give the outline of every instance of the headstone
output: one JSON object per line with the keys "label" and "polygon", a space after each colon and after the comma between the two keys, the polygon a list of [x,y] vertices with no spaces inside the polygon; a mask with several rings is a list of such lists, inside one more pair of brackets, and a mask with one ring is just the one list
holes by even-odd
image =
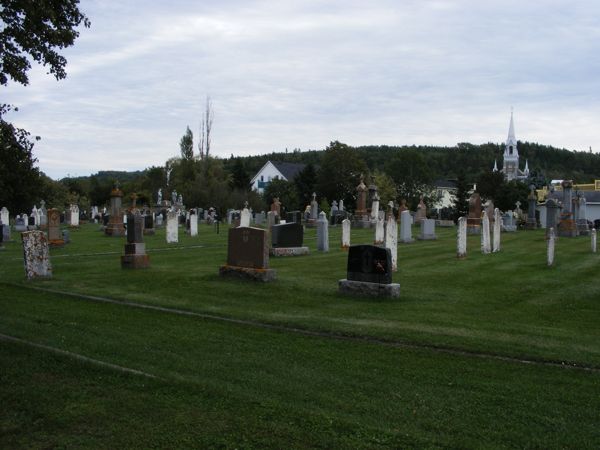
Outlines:
{"label": "headstone", "polygon": [[61,233],[60,228],[60,214],[57,209],[53,208],[48,211],[48,235],[49,245],[52,247],[59,247],[64,246],[65,242]]}
{"label": "headstone", "polygon": [[70,239],[70,234],[68,229],[63,229],[61,233],[62,234],[62,238],[65,244],[67,244],[71,242]]}
{"label": "headstone", "polygon": [[48,278],[52,277],[52,268],[49,255],[48,241],[44,232],[35,230],[37,231],[26,231],[21,233],[24,255],[24,262],[26,277],[30,280],[36,278]]}
{"label": "headstone", "polygon": [[255,216],[255,224],[258,225],[262,225],[264,224],[266,219],[264,210],[259,213],[256,213]]}
{"label": "headstone", "polygon": [[578,209],[576,219],[577,230],[579,235],[589,235],[589,228],[587,218],[587,205],[586,200],[583,194],[578,197]]}
{"label": "headstone", "polygon": [[372,203],[371,210],[371,221],[375,222],[378,221],[379,217],[380,200],[379,195],[375,192]]}
{"label": "headstone", "polygon": [[79,209],[78,205],[74,204],[73,204],[71,205],[70,206],[70,226],[73,227],[78,227],[79,225]]}
{"label": "headstone", "polygon": [[481,240],[481,250],[483,254],[488,254],[491,252],[490,231],[490,222],[486,210],[482,213]]}
{"label": "headstone", "polygon": [[537,197],[535,193],[535,185],[531,184],[530,187],[530,193],[528,197],[528,212],[526,224],[526,228],[530,230],[536,229],[537,227],[536,213]]}
{"label": "headstone", "polygon": [[344,219],[342,222],[342,241],[341,246],[343,250],[348,250],[351,244],[351,221],[348,219]]}
{"label": "headstone", "polygon": [[33,220],[33,223],[30,223],[30,225],[36,226],[36,227],[40,225],[39,220],[38,209],[34,204],[34,208],[33,206],[30,216]]}
{"label": "headstone", "polygon": [[344,203],[343,199],[341,199],[338,204],[338,207],[339,211],[345,211],[344,207]]}
{"label": "headstone", "polygon": [[198,215],[197,215],[194,210],[190,215],[189,219],[190,227],[190,236],[195,238],[198,234]]}
{"label": "headstone", "polygon": [[116,237],[125,236],[125,230],[123,222],[123,217],[121,208],[123,193],[119,188],[117,183],[113,188],[110,195],[110,209],[109,213],[110,215],[108,224],[105,229],[105,234],[109,236]]}
{"label": "headstone", "polygon": [[296,211],[291,211],[286,213],[286,222],[288,223],[293,222],[297,223],[301,223],[301,215],[302,217],[301,211],[295,210]]}
{"label": "headstone", "polygon": [[368,189],[364,182],[364,178],[361,173],[360,182],[356,188],[357,196],[357,204],[356,209],[354,214],[357,220],[362,220],[367,214],[366,204]]}
{"label": "headstone", "polygon": [[338,203],[335,199],[332,203],[331,210],[331,214],[332,216],[336,214],[339,210],[338,205]]}
{"label": "headstone", "polygon": [[462,259],[467,256],[467,217],[461,217],[458,219],[457,236],[457,258]]}
{"label": "headstone", "polygon": [[276,256],[294,256],[305,255],[309,253],[308,247],[303,246],[303,225],[296,223],[288,223],[284,224],[279,224],[271,226],[271,255]]}
{"label": "headstone", "polygon": [[317,250],[320,251],[327,252],[329,251],[328,222],[326,214],[324,211],[321,211],[318,218],[317,223]]}
{"label": "headstone", "polygon": [[392,266],[392,271],[397,271],[397,254],[398,240],[397,225],[396,221],[394,217],[390,217],[387,222],[386,226],[385,235],[385,247],[390,250]]}
{"label": "headstone", "polygon": [[596,253],[597,249],[597,235],[595,227],[590,230],[591,242],[591,249],[592,253]]}
{"label": "headstone", "polygon": [[318,204],[316,198],[316,193],[313,192],[312,196],[313,198],[311,202],[310,219],[311,220],[316,221],[318,217],[318,211],[319,209]]}
{"label": "headstone", "polygon": [[5,225],[9,225],[9,212],[7,208],[6,207],[2,207],[2,208],[0,211],[0,222]]}
{"label": "headstone", "polygon": [[552,266],[554,262],[555,244],[555,233],[553,228],[550,228],[549,230],[547,242],[547,264],[548,266]]}
{"label": "headstone", "polygon": [[513,211],[511,210],[508,211],[502,215],[502,227],[504,231],[509,232],[515,232],[517,228]]}
{"label": "headstone", "polygon": [[350,247],[348,255],[347,268],[347,278],[338,282],[340,293],[347,295],[353,295],[383,297],[399,297],[400,291],[400,285],[396,283],[392,283],[392,257],[390,249],[386,248],[368,245],[355,245]]}
{"label": "headstone", "polygon": [[405,243],[410,243],[414,241],[412,237],[412,218],[409,210],[405,210],[401,212],[401,223],[400,242]]}
{"label": "headstone", "polygon": [[3,242],[6,243],[11,241],[11,239],[10,226],[7,224],[3,224],[2,226],[1,224],[3,238]]}
{"label": "headstone", "polygon": [[435,219],[428,219],[424,218],[426,219],[421,219],[420,224],[420,233],[419,240],[436,240],[435,227]]}
{"label": "headstone", "polygon": [[562,237],[575,237],[577,233],[576,223],[573,216],[572,209],[572,188],[573,184],[571,180],[565,180],[561,183],[563,188],[563,209],[560,217],[560,221],[558,227],[558,235]]}
{"label": "headstone", "polygon": [[276,279],[276,273],[273,269],[269,269],[269,257],[268,234],[265,230],[251,227],[242,227],[238,228],[229,228],[228,243],[227,264],[220,267],[219,272],[220,276],[232,276],[266,282]]}
{"label": "headstone", "polygon": [[47,209],[45,205],[45,201],[43,200],[42,199],[40,208],[38,209],[39,223],[40,227],[41,227],[45,229],[47,226],[48,219],[47,216]]}
{"label": "headstone", "polygon": [[21,216],[17,216],[15,219],[15,231],[22,232],[27,231],[28,222],[26,217]]}
{"label": "headstone", "polygon": [[162,212],[160,215],[159,213],[156,217],[155,223],[156,227],[161,227],[163,226],[163,222],[164,218]]}
{"label": "headstone", "polygon": [[470,196],[469,202],[469,211],[467,221],[467,234],[481,234],[481,215],[482,211],[480,194],[475,193]]}
{"label": "headstone", "polygon": [[495,253],[500,251],[501,241],[501,217],[499,209],[495,207],[494,211],[493,234],[493,252]]}
{"label": "headstone", "polygon": [[420,224],[420,221],[427,218],[427,213],[426,204],[425,206],[423,195],[422,196],[421,194],[420,199],[414,219],[415,224]]}
{"label": "headstone", "polygon": [[167,243],[178,243],[178,212],[174,209],[169,209],[167,215],[166,240]]}
{"label": "headstone", "polygon": [[374,245],[383,245],[385,240],[385,224],[384,220],[380,219],[378,219],[376,223]]}
{"label": "headstone", "polygon": [[149,255],[146,254],[145,249],[145,244],[143,243],[144,227],[144,219],[137,210],[134,215],[133,211],[128,213],[127,228],[127,242],[125,245],[125,254],[121,256],[121,267],[134,269],[145,268],[149,267]]}
{"label": "headstone", "polygon": [[240,217],[240,227],[250,227],[250,222],[251,216],[250,212],[248,208],[248,203],[246,202],[245,206],[241,212]]}
{"label": "headstone", "polygon": [[143,231],[145,235],[154,235],[155,233],[155,222],[153,214],[147,214],[143,216],[144,226],[144,231]]}
{"label": "headstone", "polygon": [[553,199],[548,199],[546,202],[546,222],[545,226],[546,230],[546,237],[548,237],[549,229],[552,228],[556,230],[559,222],[560,205]]}

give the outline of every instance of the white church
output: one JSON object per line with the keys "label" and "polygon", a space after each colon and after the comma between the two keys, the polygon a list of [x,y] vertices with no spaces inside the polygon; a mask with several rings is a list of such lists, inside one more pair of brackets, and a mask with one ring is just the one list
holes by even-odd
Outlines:
{"label": "white church", "polygon": [[[513,114],[511,110],[511,115],[508,135],[503,156],[503,166],[500,172],[503,173],[506,181],[519,180],[526,180],[529,176],[529,172],[527,159],[523,170],[519,170],[519,155],[517,145],[517,140],[515,136]],[[493,172],[498,172],[497,161],[494,162]]]}

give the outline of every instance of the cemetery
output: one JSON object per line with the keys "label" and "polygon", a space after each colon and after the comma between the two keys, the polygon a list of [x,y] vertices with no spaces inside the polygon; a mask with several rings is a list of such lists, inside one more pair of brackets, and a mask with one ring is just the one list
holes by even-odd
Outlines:
{"label": "cemetery", "polygon": [[[436,239],[397,240],[396,218],[388,217],[383,244],[373,245],[377,229],[349,223],[330,227],[323,212],[314,228],[295,223],[277,225],[223,226],[219,229],[200,220],[196,235],[184,233],[175,216],[146,236],[143,216],[129,212],[123,237],[105,234],[101,224],[81,223],[68,244],[50,247],[42,231],[27,231],[42,235],[23,247],[15,230],[0,257],[2,296],[0,315],[2,362],[3,404],[12,412],[2,415],[7,442],[24,442],[28,448],[50,442],[75,443],[79,438],[103,446],[146,447],[151,442],[177,443],[185,435],[202,448],[243,441],[258,447],[285,446],[298,439],[308,446],[349,447],[380,446],[388,447],[495,446],[501,441],[545,447],[584,447],[598,439],[600,354],[598,255],[594,251],[595,231],[584,237],[548,239],[543,229],[499,233],[501,213],[494,211],[492,224],[484,211],[479,234],[467,234],[467,217],[461,219],[459,226],[423,232],[423,223],[405,226],[405,233],[435,234]],[[307,247],[308,253],[296,258],[279,258],[268,251],[278,246]],[[23,269],[24,251],[47,263],[36,277],[30,274],[36,267]],[[89,427],[111,430],[110,436],[90,435]],[[45,416],[44,425],[33,425],[33,416]]]}

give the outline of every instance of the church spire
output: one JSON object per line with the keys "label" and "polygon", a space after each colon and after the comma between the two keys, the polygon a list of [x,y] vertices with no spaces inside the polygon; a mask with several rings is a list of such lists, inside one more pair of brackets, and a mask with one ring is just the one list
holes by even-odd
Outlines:
{"label": "church spire", "polygon": [[495,160],[493,170],[491,171],[495,172],[498,172],[497,161],[498,160]]}
{"label": "church spire", "polygon": [[507,145],[508,143],[509,142],[515,142],[516,144],[516,140],[514,128],[513,114],[512,107],[511,109],[511,116],[510,120],[508,136],[507,141]]}

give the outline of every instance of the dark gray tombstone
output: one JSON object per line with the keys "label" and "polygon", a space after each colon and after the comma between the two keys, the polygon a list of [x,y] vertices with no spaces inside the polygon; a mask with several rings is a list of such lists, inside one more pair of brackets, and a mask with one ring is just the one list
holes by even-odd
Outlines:
{"label": "dark gray tombstone", "polygon": [[299,223],[288,223],[284,224],[279,224],[271,226],[272,247],[276,248],[281,247],[302,247],[303,243],[303,226]]}
{"label": "dark gray tombstone", "polygon": [[149,267],[149,255],[146,254],[145,249],[145,244],[143,243],[144,227],[144,218],[138,213],[133,214],[130,211],[127,215],[127,225],[125,250],[125,254],[121,258],[121,264],[122,268],[135,269],[145,268]]}
{"label": "dark gray tombstone", "polygon": [[273,269],[269,269],[269,257],[268,232],[262,229],[250,227],[240,227],[238,228],[230,228],[228,233],[228,245],[227,264],[220,267],[219,272],[220,276],[231,276],[259,281],[270,281],[276,279],[276,273]]}
{"label": "dark gray tombstone", "polygon": [[301,219],[302,215],[301,211],[291,211],[286,213],[286,222],[291,223],[301,223]]}
{"label": "dark gray tombstone", "polygon": [[399,297],[400,291],[400,285],[397,283],[392,283],[392,259],[390,249],[371,245],[356,245],[349,248],[347,267],[347,279],[339,280],[338,284],[340,293],[346,295],[351,295],[394,298]]}

